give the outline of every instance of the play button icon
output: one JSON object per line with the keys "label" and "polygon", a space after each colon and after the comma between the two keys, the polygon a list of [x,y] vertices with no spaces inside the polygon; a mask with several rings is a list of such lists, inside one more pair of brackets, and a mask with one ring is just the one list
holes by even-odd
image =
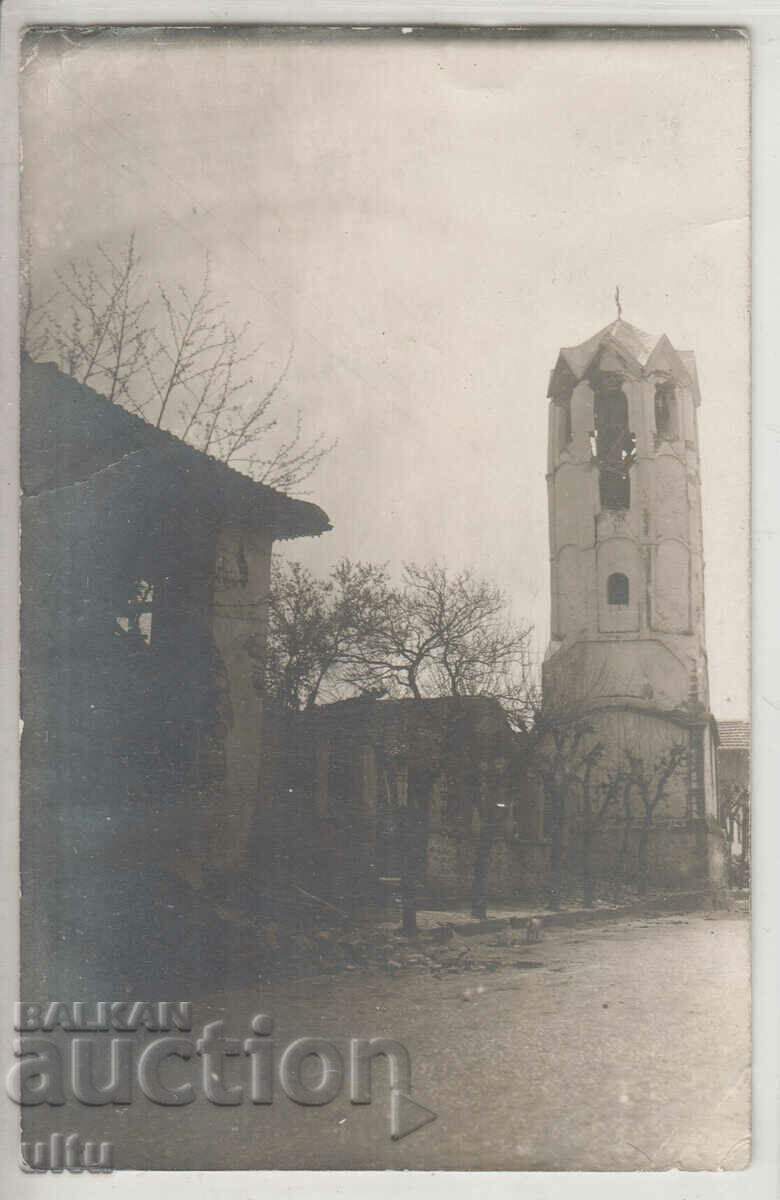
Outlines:
{"label": "play button icon", "polygon": [[391,1095],[391,1136],[393,1140],[399,1140],[428,1124],[437,1118],[437,1114],[414,1100],[406,1093],[397,1088],[393,1088]]}

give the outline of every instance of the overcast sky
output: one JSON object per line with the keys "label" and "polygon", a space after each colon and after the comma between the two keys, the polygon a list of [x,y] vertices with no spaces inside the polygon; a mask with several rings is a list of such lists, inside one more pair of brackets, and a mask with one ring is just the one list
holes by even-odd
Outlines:
{"label": "overcast sky", "polygon": [[37,282],[44,290],[67,259],[89,257],[97,242],[119,248],[134,229],[149,279],[196,285],[209,251],[216,290],[229,301],[237,325],[249,319],[264,343],[258,373],[270,383],[295,345],[282,400],[303,413],[307,430],[339,441],[308,486],[335,526],[322,539],[294,542],[290,552],[323,573],[342,555],[399,565],[433,558],[489,576],[509,593],[517,616],[534,621],[540,655],[549,631],[546,485],[547,381],[560,346],[579,343],[614,318],[613,289],[620,284],[625,319],[696,353],[700,379],[708,639],[712,708],[718,718],[748,716],[748,379],[748,48],[744,40],[615,41],[354,36],[350,38],[170,35],[157,31],[77,40],[51,36],[23,53],[23,199]]}

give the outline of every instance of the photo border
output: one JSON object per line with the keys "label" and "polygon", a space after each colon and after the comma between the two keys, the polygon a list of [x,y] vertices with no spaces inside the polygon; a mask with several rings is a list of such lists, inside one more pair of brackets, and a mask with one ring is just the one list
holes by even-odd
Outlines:
{"label": "photo border", "polygon": [[748,4],[688,3],[595,4],[589,2],[532,4],[486,0],[482,3],[393,2],[389,0],[286,0],[156,0],[6,0],[0,11],[0,86],[2,90],[0,227],[0,389],[5,417],[5,436],[0,444],[2,495],[0,599],[4,636],[0,661],[0,749],[8,767],[0,830],[0,902],[3,1011],[8,1014],[5,1063],[10,1063],[11,1013],[17,990],[19,951],[18,924],[18,689],[18,322],[17,299],[19,195],[18,53],[21,32],[26,26],[167,25],[501,26],[524,29],[659,26],[681,32],[687,27],[715,26],[745,29],[751,40],[753,137],[752,433],[753,455],[753,795],[761,798],[753,813],[753,941],[754,1095],[752,1163],[742,1172],[461,1172],[119,1171],[107,1177],[23,1175],[19,1167],[19,1110],[9,1101],[0,1105],[0,1181],[16,1184],[21,1197],[123,1196],[210,1197],[285,1196],[312,1191],[344,1200],[362,1200],[368,1187],[377,1198],[428,1195],[453,1197],[489,1189],[491,1196],[605,1198],[624,1196],[628,1187],[636,1200],[662,1193],[671,1200],[775,1196],[777,1188],[778,972],[776,937],[778,902],[777,748],[780,744],[780,517],[780,419],[777,415],[777,348],[780,344],[780,146],[780,0]]}

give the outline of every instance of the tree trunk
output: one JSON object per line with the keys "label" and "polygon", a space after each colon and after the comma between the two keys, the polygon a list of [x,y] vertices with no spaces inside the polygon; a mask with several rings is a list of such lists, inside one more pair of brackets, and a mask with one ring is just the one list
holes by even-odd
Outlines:
{"label": "tree trunk", "polygon": [[473,917],[480,919],[485,919],[487,915],[487,885],[488,881],[490,852],[493,842],[493,831],[489,826],[481,827],[475,856],[472,887],[472,901],[471,912]]}
{"label": "tree trunk", "polygon": [[594,881],[593,877],[591,856],[592,850],[592,833],[590,828],[586,828],[583,832],[583,886],[584,906],[592,909],[594,901]]}
{"label": "tree trunk", "polygon": [[401,856],[400,873],[401,877],[402,933],[410,938],[418,933],[417,921],[417,868],[414,841],[414,827],[413,812],[408,805],[398,810]]}
{"label": "tree trunk", "polygon": [[417,903],[419,886],[424,878],[427,859],[428,825],[428,814],[430,791],[437,774],[435,768],[409,769],[407,779],[407,804],[399,810],[401,861],[402,933],[409,937],[417,935]]}
{"label": "tree trunk", "polygon": [[645,896],[648,888],[648,848],[650,824],[645,820],[640,831],[638,847],[638,876],[637,891],[639,896]]}
{"label": "tree trunk", "polygon": [[614,874],[614,898],[618,897],[620,885],[626,883],[627,865],[631,833],[631,810],[630,801],[624,797],[623,806],[623,830],[620,848]]}
{"label": "tree trunk", "polygon": [[582,844],[583,866],[583,898],[584,906],[588,908],[593,907],[593,883],[591,853],[592,849],[592,812],[590,792],[590,772],[588,771],[583,787],[583,840]]}
{"label": "tree trunk", "polygon": [[554,812],[551,833],[551,873],[548,900],[548,907],[553,911],[560,910],[563,872],[563,822],[558,799],[556,797],[556,808]]}
{"label": "tree trunk", "polygon": [[418,935],[417,916],[416,885],[414,881],[407,881],[406,888],[402,879],[402,934],[407,937],[414,937]]}

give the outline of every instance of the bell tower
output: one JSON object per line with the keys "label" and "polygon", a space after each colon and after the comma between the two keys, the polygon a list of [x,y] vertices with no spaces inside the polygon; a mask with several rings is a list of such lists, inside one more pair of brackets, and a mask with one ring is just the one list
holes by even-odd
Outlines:
{"label": "bell tower", "polygon": [[545,703],[572,703],[590,714],[599,737],[606,746],[651,744],[659,754],[664,745],[686,742],[686,785],[665,812],[669,821],[715,821],[714,723],[710,715],[705,640],[702,529],[697,411],[701,401],[693,352],[676,350],[666,335],[649,335],[623,320],[619,308],[618,319],[578,346],[562,349],[550,377],[548,480],[551,599],[551,635],[543,670]]}
{"label": "bell tower", "polygon": [[561,350],[550,380],[548,481],[551,567],[551,640],[547,655],[548,673],[576,655],[581,684],[603,696],[644,701],[662,709],[683,708],[692,700],[709,707],[705,645],[702,537],[697,411],[700,399],[693,353],[676,351],[665,335],[653,337],[619,319],[579,346]]}

